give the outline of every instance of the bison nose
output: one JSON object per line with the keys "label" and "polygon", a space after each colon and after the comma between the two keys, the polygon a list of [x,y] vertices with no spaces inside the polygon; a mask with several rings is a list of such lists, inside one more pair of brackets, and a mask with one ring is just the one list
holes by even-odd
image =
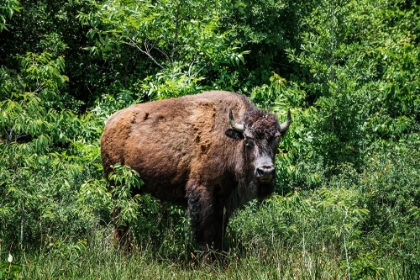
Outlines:
{"label": "bison nose", "polygon": [[257,167],[256,170],[258,179],[265,182],[270,181],[273,179],[275,173],[275,169],[273,165],[264,165],[266,166]]}
{"label": "bison nose", "polygon": [[275,170],[274,166],[262,166],[257,168],[257,172],[259,176],[263,176],[269,174],[273,174]]}

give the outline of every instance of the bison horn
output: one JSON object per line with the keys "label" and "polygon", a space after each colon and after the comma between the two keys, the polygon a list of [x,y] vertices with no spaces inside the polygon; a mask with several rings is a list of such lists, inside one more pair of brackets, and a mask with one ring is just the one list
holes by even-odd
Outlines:
{"label": "bison horn", "polygon": [[290,125],[292,120],[291,121],[291,116],[290,109],[288,109],[287,118],[285,122],[281,124],[280,125],[280,132],[286,132]]}
{"label": "bison horn", "polygon": [[237,124],[234,119],[233,116],[232,111],[230,108],[229,115],[229,119],[231,126],[233,129],[234,130],[239,132],[243,132],[244,130],[244,126],[241,124]]}

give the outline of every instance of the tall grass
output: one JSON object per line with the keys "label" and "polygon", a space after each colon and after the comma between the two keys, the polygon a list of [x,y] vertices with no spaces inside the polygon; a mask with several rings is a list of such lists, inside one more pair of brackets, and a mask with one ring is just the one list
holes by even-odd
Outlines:
{"label": "tall grass", "polygon": [[[258,248],[247,248],[239,255],[235,249],[230,250],[218,261],[210,262],[203,259],[193,257],[188,260],[182,261],[175,259],[162,258],[152,253],[151,247],[138,247],[130,253],[125,253],[120,250],[112,249],[103,250],[99,248],[88,248],[75,256],[42,252],[28,254],[24,253],[20,258],[23,270],[16,278],[25,279],[126,279],[346,279],[348,276],[342,262],[342,258],[331,251],[321,252],[301,251],[291,247],[287,248],[278,244],[264,253]],[[392,261],[392,259],[384,259],[380,261],[385,269],[379,274],[360,276],[353,279],[416,279],[402,263]]]}
{"label": "tall grass", "polygon": [[[222,253],[214,253],[216,260],[209,260],[203,252],[196,251],[191,243],[186,244],[168,230],[164,232],[163,241],[157,242],[151,239],[135,241],[132,251],[128,252],[115,247],[111,240],[111,232],[98,229],[89,239],[73,243],[57,243],[48,245],[43,248],[15,254],[13,263],[19,266],[20,271],[7,275],[7,269],[3,269],[3,279],[122,279],[274,279],[418,279],[420,274],[418,269],[392,257],[382,255],[374,256],[352,253],[350,260],[351,275],[348,274],[347,266],[342,244],[339,238],[329,242],[325,236],[316,232],[315,224],[310,224],[314,232],[301,233],[311,228],[298,224],[302,228],[295,233],[295,237],[300,236],[298,240],[285,237],[281,238],[276,234],[266,239],[261,230],[261,236],[254,231],[250,239],[247,224],[243,224],[240,231],[235,224],[251,211],[252,205],[245,209],[233,220],[225,241],[226,251]],[[0,257],[3,262],[7,257],[8,253],[6,248],[0,246]],[[254,210],[254,215],[266,218],[260,215],[268,209],[261,209],[261,213]]]}

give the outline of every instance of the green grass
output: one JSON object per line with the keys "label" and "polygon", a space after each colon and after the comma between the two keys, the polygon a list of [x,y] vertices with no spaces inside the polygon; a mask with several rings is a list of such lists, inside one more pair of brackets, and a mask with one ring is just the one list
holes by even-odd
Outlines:
{"label": "green grass", "polygon": [[42,253],[30,255],[26,255],[22,258],[24,262],[21,275],[23,279],[343,279],[343,273],[336,262],[325,259],[312,259],[307,255],[305,260],[298,254],[281,254],[269,256],[247,256],[241,259],[233,253],[226,255],[223,261],[212,262],[194,259],[186,261],[174,261],[151,255],[150,252],[137,250],[129,254],[114,250],[108,251],[88,250],[76,257],[62,256]]}
{"label": "green grass", "polygon": [[[153,252],[154,247],[147,245],[139,247],[128,253],[112,248],[95,248],[83,247],[79,250],[51,250],[47,252],[25,253],[18,257],[16,262],[21,266],[21,272],[16,274],[14,279],[113,279],[206,279],[347,279],[346,264],[340,255],[332,249],[319,252],[303,251],[277,244],[271,248],[248,248],[239,253],[237,249],[233,249],[221,256],[219,261],[205,261],[198,253],[191,252],[188,260],[177,258],[166,258]],[[352,275],[352,279],[417,279],[415,274],[401,263],[394,262],[390,259],[382,259],[376,262],[381,264],[382,268],[375,271],[359,271],[359,275]],[[2,252],[1,256],[6,255]]]}

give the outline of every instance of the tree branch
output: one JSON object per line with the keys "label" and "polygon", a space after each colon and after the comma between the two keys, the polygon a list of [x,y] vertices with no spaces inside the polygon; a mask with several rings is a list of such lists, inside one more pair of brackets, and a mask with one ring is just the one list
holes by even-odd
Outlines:
{"label": "tree branch", "polygon": [[144,50],[138,46],[138,45],[135,41],[130,38],[127,39],[131,42],[123,42],[126,44],[133,47],[137,48],[140,52],[144,54],[148,57],[158,66],[162,69],[164,68],[163,65],[162,65],[158,62],[156,60],[150,53],[150,51],[147,46],[145,44],[146,50]]}

